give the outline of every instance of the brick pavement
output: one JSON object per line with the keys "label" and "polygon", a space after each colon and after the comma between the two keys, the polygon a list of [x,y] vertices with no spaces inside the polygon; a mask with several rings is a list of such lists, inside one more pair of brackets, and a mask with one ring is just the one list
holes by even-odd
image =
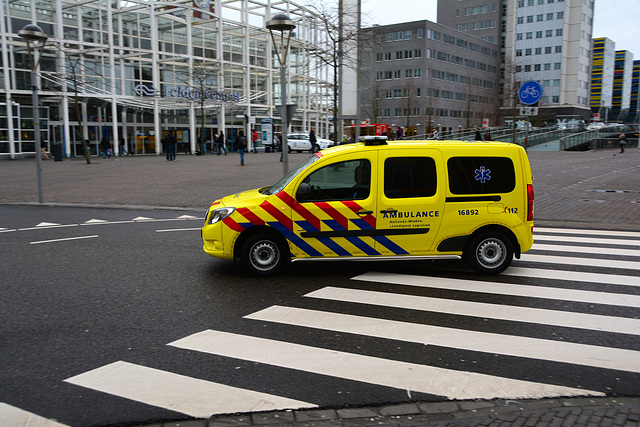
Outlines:
{"label": "brick pavement", "polygon": [[[176,162],[167,162],[163,156],[132,156],[107,159],[93,157],[91,166],[86,164],[83,159],[66,159],[61,162],[43,161],[43,191],[45,203],[57,203],[167,207],[203,210],[216,198],[243,190],[273,184],[283,175],[278,153],[245,154],[246,166],[240,166],[238,152],[228,155],[178,155]],[[640,228],[640,151],[634,148],[621,154],[614,150],[604,150],[592,152],[529,152],[534,175],[535,203],[535,222],[539,225],[550,225],[635,230]],[[36,172],[34,159],[0,161],[0,203],[37,202]],[[290,169],[307,157],[306,153],[291,153]]]}
{"label": "brick pavement", "polygon": [[[45,204],[60,204],[143,207],[151,209],[170,208],[202,211],[216,198],[239,191],[272,184],[282,176],[282,166],[276,153],[245,154],[245,166],[241,166],[237,152],[226,156],[208,155],[202,156],[178,155],[176,162],[167,162],[163,156],[132,156],[107,159],[93,158],[90,166],[81,159],[66,159],[61,162],[43,161],[43,189]],[[640,426],[640,398],[619,398],[581,399],[577,398],[530,401],[488,401],[417,403],[376,407],[287,411],[214,417],[209,420],[193,420],[160,424],[156,426],[211,427],[254,425],[319,427],[324,426],[438,426],[457,427],[480,426]],[[536,224],[568,227],[640,230],[640,150],[628,149],[623,155],[612,149],[593,152],[529,152],[533,172],[536,197]],[[35,159],[0,161],[0,203],[37,203]],[[291,169],[308,155],[294,153],[289,156]]]}

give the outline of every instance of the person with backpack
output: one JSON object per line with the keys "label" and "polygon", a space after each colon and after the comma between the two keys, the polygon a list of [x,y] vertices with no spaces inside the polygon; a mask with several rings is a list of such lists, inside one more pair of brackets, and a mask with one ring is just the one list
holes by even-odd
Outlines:
{"label": "person with backpack", "polygon": [[244,130],[240,130],[238,134],[238,150],[240,154],[241,166],[244,166],[244,153],[247,146],[247,140],[244,134]]}

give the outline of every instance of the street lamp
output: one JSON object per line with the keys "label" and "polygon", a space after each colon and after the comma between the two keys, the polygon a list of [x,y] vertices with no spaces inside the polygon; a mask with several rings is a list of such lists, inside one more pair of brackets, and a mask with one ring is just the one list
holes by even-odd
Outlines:
{"label": "street lamp", "polygon": [[44,49],[48,36],[40,27],[34,24],[29,24],[18,31],[18,35],[26,40],[31,69],[32,102],[33,108],[34,138],[34,148],[36,160],[37,174],[38,198],[39,203],[43,203],[42,181],[41,160],[41,142],[39,116],[39,105],[37,81],[37,71]]}
{"label": "street lamp", "polygon": [[[281,104],[280,114],[283,125],[282,142],[283,176],[287,174],[289,170],[288,165],[288,153],[287,134],[291,119],[287,106],[286,81],[286,69],[287,58],[292,31],[296,28],[295,24],[285,13],[280,13],[273,16],[266,24],[267,29],[269,30],[280,68]],[[275,31],[280,32],[280,48],[279,50],[274,34]]]}

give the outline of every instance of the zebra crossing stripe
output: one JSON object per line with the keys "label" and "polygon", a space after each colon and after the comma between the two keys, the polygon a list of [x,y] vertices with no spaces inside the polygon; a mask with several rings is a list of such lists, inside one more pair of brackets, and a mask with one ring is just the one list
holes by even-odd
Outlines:
{"label": "zebra crossing stripe", "polygon": [[591,235],[610,236],[631,237],[635,237],[640,238],[640,232],[626,231],[595,230],[585,229],[575,229],[557,228],[535,227],[534,230],[534,235],[540,233],[544,234],[549,233],[556,234],[576,234]]}
{"label": "zebra crossing stripe", "polygon": [[640,373],[640,352],[636,351],[573,343],[458,329],[359,316],[297,308],[277,306],[273,306],[244,317],[250,319],[348,333],[381,338],[481,352],[491,354],[497,354],[559,362]]}
{"label": "zebra crossing stripe", "polygon": [[606,253],[608,255],[629,256],[640,257],[640,249],[636,250],[632,249],[606,248],[595,248],[592,246],[583,246],[561,245],[551,245],[536,243],[535,242],[531,250],[540,250],[556,252],[564,252],[583,253],[594,254],[596,249]]}
{"label": "zebra crossing stripe", "polygon": [[597,273],[556,270],[552,270],[529,268],[511,266],[500,275],[506,276],[512,276],[530,278],[536,278],[560,280],[581,282],[594,283],[605,285],[619,285],[636,287],[640,286],[640,279],[636,276],[616,275]]}
{"label": "zebra crossing stripe", "polygon": [[317,405],[305,402],[238,388],[137,365],[122,361],[118,361],[67,379],[65,382],[122,397],[199,418],[206,418],[215,414],[249,412],[278,410],[294,408],[313,408]]}
{"label": "zebra crossing stripe", "polygon": [[521,257],[520,261],[530,262],[547,263],[566,265],[574,265],[610,268],[640,270],[640,262],[603,259],[571,257],[561,257],[555,256],[539,255],[524,253]]}
{"label": "zebra crossing stripe", "polygon": [[370,272],[351,278],[353,280],[394,284],[409,286],[494,294],[569,301],[640,308],[640,295],[588,291],[538,286],[467,280],[389,273]]}
{"label": "zebra crossing stripe", "polygon": [[14,427],[18,426],[29,427],[66,427],[66,425],[55,421],[47,419],[32,413],[26,411],[0,401],[0,426]]}
{"label": "zebra crossing stripe", "polygon": [[176,347],[298,370],[395,388],[444,396],[450,399],[532,398],[538,398],[558,396],[601,396],[605,394],[595,391],[537,383],[469,372],[459,371],[385,359],[266,339],[211,330],[207,330],[168,344]]}
{"label": "zebra crossing stripe", "polygon": [[584,237],[551,235],[538,235],[534,234],[534,242],[539,240],[546,241],[571,242],[576,243],[585,243],[591,245],[605,244],[610,245],[624,245],[637,247],[640,243],[640,240],[617,239]]}
{"label": "zebra crossing stripe", "polygon": [[635,335],[640,335],[640,319],[635,319],[553,310],[456,300],[373,291],[328,287],[304,295],[308,297],[329,300],[416,310],[492,319],[538,324]]}

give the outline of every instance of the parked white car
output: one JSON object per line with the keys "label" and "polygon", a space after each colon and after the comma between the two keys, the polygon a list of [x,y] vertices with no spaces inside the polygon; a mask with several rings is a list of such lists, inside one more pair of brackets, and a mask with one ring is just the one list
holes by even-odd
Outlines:
{"label": "parked white car", "polygon": [[[295,133],[287,135],[287,139],[288,151],[290,152],[294,151],[298,152],[307,151],[311,151],[311,143],[309,140],[309,135],[305,133]],[[334,145],[333,141],[316,137],[316,144],[317,146],[314,151],[323,150],[329,147]]]}
{"label": "parked white car", "polygon": [[607,126],[605,123],[599,122],[592,122],[594,123],[590,123],[587,127],[586,130],[590,131],[604,128]]}

